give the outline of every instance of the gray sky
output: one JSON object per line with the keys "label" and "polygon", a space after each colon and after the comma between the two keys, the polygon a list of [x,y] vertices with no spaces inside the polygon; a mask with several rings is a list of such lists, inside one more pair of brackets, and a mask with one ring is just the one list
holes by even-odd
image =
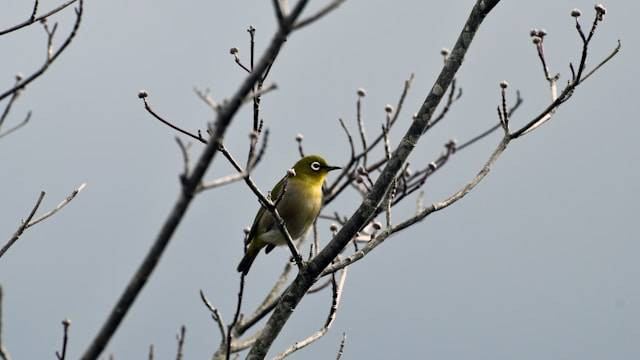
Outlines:
{"label": "gray sky", "polygon": [[[347,333],[344,359],[380,358],[497,359],[627,359],[640,357],[640,325],[639,252],[635,222],[640,211],[637,136],[637,16],[640,6],[634,1],[612,0],[594,41],[590,66],[610,51],[620,37],[624,49],[609,65],[583,85],[548,125],[511,145],[486,180],[461,202],[390,239],[350,269],[338,317],[329,334],[294,357],[310,359],[335,357],[342,331]],[[28,230],[0,262],[0,282],[5,290],[3,339],[15,359],[52,358],[61,341],[61,319],[71,318],[70,356],[75,359],[83,352],[145,254],[177,196],[181,159],[171,131],[147,115],[135,94],[144,87],[157,111],[189,129],[203,128],[213,115],[193,93],[192,86],[210,87],[217,100],[232,94],[244,76],[227,51],[237,45],[244,60],[248,53],[247,26],[256,26],[259,51],[265,46],[276,25],[269,1],[96,1],[88,0],[81,30],[69,50],[19,98],[6,127],[17,122],[30,109],[34,111],[30,125],[0,141],[1,193],[0,239],[9,237],[30,209],[40,189],[48,191],[42,209],[51,208],[82,181],[89,185],[62,213]],[[322,154],[336,165],[346,163],[348,148],[336,119],[341,116],[355,130],[355,90],[360,87],[367,89],[364,108],[365,124],[372,133],[384,119],[384,104],[396,102],[404,80],[414,71],[416,79],[392,139],[399,139],[441,68],[440,48],[452,46],[474,1],[439,2],[350,0],[324,20],[291,36],[270,75],[281,88],[264,97],[262,115],[272,134],[266,156],[253,176],[265,191],[297,160],[294,135],[304,133],[306,152]],[[118,359],[143,358],[152,342],[159,358],[171,358],[175,352],[175,333],[181,324],[187,325],[185,358],[207,358],[219,344],[217,329],[197,297],[201,288],[230,321],[234,310],[243,227],[249,225],[259,204],[243,183],[203,193],[194,202],[157,269],[106,350]],[[444,122],[420,142],[410,161],[422,165],[437,157],[448,138],[467,139],[496,122],[495,108],[499,100],[499,80],[508,79],[511,91],[521,89],[525,102],[511,122],[523,125],[548,103],[548,89],[527,31],[534,26],[548,30],[545,44],[552,72],[562,72],[561,84],[568,78],[568,61],[577,61],[580,43],[568,11],[577,6],[591,21],[592,1],[504,1],[495,9],[482,26],[457,77],[464,94]],[[39,25],[1,38],[2,64],[1,80],[6,89],[16,72],[30,73],[44,60],[46,39]],[[436,201],[457,190],[475,174],[500,139],[496,135],[459,154],[426,185],[426,202]],[[306,297],[272,348],[274,354],[321,327],[331,302],[328,292]],[[268,256],[260,255],[247,279],[245,311],[251,312],[282,268],[288,251],[281,247]],[[228,132],[227,145],[240,158],[246,154],[250,117],[248,106],[239,113]],[[32,9],[28,1],[8,0],[0,14],[1,28],[22,21]],[[330,208],[348,214],[359,204],[357,194],[351,192]],[[70,29],[74,15],[69,10],[57,16],[60,37]],[[219,157],[206,178],[229,174],[231,168]],[[413,214],[413,199],[393,214],[397,221]],[[53,8],[60,1],[42,0],[41,10]],[[321,223],[324,244],[328,241],[328,223]],[[203,148],[195,143],[193,157]],[[325,2],[313,1],[311,10]]]}

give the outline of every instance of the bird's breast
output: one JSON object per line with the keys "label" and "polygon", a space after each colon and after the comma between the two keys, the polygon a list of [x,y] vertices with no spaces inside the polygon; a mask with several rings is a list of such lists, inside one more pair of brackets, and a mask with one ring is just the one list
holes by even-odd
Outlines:
{"label": "bird's breast", "polygon": [[294,240],[301,237],[312,224],[319,212],[322,202],[322,196],[321,187],[313,186],[309,186],[306,184],[293,182],[287,186],[287,189],[282,199],[278,205],[278,210],[286,224],[289,232]]}

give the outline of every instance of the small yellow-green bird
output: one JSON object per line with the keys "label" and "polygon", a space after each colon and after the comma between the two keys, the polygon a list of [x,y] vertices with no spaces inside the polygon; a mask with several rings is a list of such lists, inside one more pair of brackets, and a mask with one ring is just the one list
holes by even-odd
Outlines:
{"label": "small yellow-green bird", "polygon": [[[330,166],[322,157],[315,155],[302,157],[293,167],[294,172],[288,175],[286,190],[276,207],[283,220],[293,240],[300,238],[310,227],[318,215],[323,202],[322,186],[329,171],[341,168],[336,166]],[[260,208],[255,218],[247,239],[249,243],[246,253],[237,267],[237,271],[247,274],[254,260],[262,248],[266,247],[265,252],[269,253],[276,245],[286,245],[286,240],[276,223],[271,213],[264,208]],[[272,188],[271,199],[277,199],[282,189],[287,175]]]}

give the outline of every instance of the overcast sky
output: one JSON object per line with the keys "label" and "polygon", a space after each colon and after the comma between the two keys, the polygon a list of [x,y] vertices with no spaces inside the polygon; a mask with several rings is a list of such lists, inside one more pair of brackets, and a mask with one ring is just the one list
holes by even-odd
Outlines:
{"label": "overcast sky", "polygon": [[[425,358],[436,359],[629,359],[640,357],[640,301],[637,222],[640,185],[638,139],[638,2],[611,0],[604,20],[595,35],[588,65],[594,65],[622,39],[622,52],[580,88],[547,125],[511,145],[488,176],[468,197],[386,242],[350,269],[336,322],[325,337],[292,357],[300,359],[333,359],[343,332],[348,334],[343,359]],[[8,239],[33,205],[40,190],[48,191],[41,209],[50,209],[83,181],[89,185],[64,211],[28,230],[0,261],[0,282],[4,288],[3,341],[15,359],[52,359],[61,342],[61,319],[72,319],[69,356],[80,357],[145,255],[178,194],[181,159],[172,131],[149,116],[135,94],[144,87],[155,110],[188,129],[204,128],[214,115],[193,93],[192,87],[210,88],[216,100],[231,96],[245,75],[228,53],[235,46],[245,62],[248,54],[247,26],[255,26],[258,51],[263,50],[276,26],[269,1],[88,0],[78,37],[42,77],[29,86],[15,105],[5,127],[18,123],[29,109],[34,112],[30,124],[0,141],[0,240]],[[336,119],[341,116],[354,131],[356,88],[367,89],[363,110],[366,128],[373,134],[384,119],[384,104],[396,102],[405,79],[413,72],[416,78],[391,141],[397,143],[442,68],[441,47],[452,47],[474,2],[349,0],[329,17],[290,36],[269,76],[280,88],[264,97],[262,116],[272,134],[265,158],[252,176],[263,190],[271,187],[298,158],[294,136],[303,133],[306,152],[322,154],[333,164],[344,165],[348,158],[348,145]],[[158,359],[174,358],[176,330],[186,324],[185,359],[207,359],[219,345],[218,331],[199,299],[198,290],[202,288],[228,321],[233,317],[238,280],[235,268],[242,254],[242,229],[251,223],[259,203],[243,183],[199,194],[186,215],[158,267],[107,348],[118,359],[141,359],[153,342]],[[510,100],[519,88],[525,101],[511,121],[523,125],[549,102],[548,88],[528,32],[531,27],[545,28],[549,34],[544,43],[552,73],[561,73],[561,85],[568,79],[568,63],[579,58],[580,42],[568,11],[581,7],[584,21],[591,21],[594,2],[581,0],[503,1],[484,22],[457,77],[464,94],[443,122],[421,140],[409,161],[423,165],[439,156],[447,139],[466,140],[495,123],[500,80],[510,81]],[[47,39],[39,24],[0,38],[2,55],[0,81],[7,89],[16,72],[32,73],[43,61]],[[452,193],[474,176],[500,139],[497,134],[456,155],[425,187],[425,203],[436,201]],[[322,326],[332,300],[329,291],[305,297],[271,350],[273,355]],[[247,278],[244,312],[252,312],[279,273],[288,251],[280,247],[268,256],[260,255]],[[246,106],[233,121],[225,141],[237,157],[245,157],[252,115]],[[24,0],[7,0],[0,11],[0,29],[22,21],[30,14],[32,3]],[[360,202],[357,193],[350,192],[326,210],[350,214]],[[57,42],[70,30],[74,15],[70,8],[52,18],[59,22]],[[218,157],[207,175],[208,179],[232,173],[231,167]],[[393,213],[396,223],[414,213],[415,198]],[[62,0],[41,0],[40,12],[56,7]],[[329,240],[328,221],[320,223],[323,244]],[[326,2],[312,0],[308,13]],[[195,158],[203,147],[193,143],[192,154]]]}

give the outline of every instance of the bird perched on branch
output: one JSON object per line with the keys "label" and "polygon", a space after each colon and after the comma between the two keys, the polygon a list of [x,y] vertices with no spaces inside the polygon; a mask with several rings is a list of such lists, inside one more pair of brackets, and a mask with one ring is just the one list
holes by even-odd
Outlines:
{"label": "bird perched on branch", "polygon": [[[310,227],[318,215],[322,205],[322,186],[329,171],[341,168],[336,166],[330,166],[322,157],[314,155],[304,157],[297,162],[285,177],[274,186],[270,194],[273,201],[279,200],[276,205],[276,209],[284,221],[285,225],[293,240],[300,238]],[[236,270],[246,275],[261,249],[266,247],[265,253],[269,253],[276,245],[286,245],[286,238],[278,226],[272,213],[262,206],[256,216],[247,238],[248,244],[247,250]]]}

